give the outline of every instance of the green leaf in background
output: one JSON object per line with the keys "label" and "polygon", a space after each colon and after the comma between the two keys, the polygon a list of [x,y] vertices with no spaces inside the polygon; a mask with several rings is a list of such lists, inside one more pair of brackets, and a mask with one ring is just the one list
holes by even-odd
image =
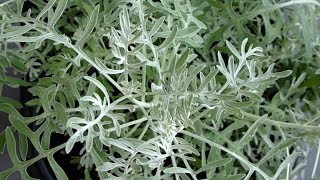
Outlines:
{"label": "green leaf in background", "polygon": [[230,162],[231,162],[232,159],[228,158],[230,159],[226,158],[228,159],[223,159],[214,161],[209,163],[204,166],[203,166],[194,173],[197,174],[198,174],[204,171],[206,171],[217,167],[222,166]]}
{"label": "green leaf in background", "polygon": [[265,115],[255,121],[249,128],[247,131],[242,137],[238,143],[236,149],[233,151],[235,151],[240,148],[242,148],[244,142],[245,143],[246,143],[248,139],[252,138],[252,137],[257,130],[260,125],[267,119],[267,115]]}
{"label": "green leaf in background", "polygon": [[3,67],[11,67],[11,63],[4,55],[0,55],[0,65]]}
{"label": "green leaf in background", "polygon": [[259,166],[269,159],[269,158],[273,156],[280,151],[280,150],[290,146],[297,142],[300,139],[298,138],[289,138],[291,139],[287,139],[282,142],[278,144],[269,151],[268,152],[259,162],[257,165],[258,166]]}
{"label": "green leaf in background", "polygon": [[3,154],[5,146],[6,140],[5,130],[4,132],[3,130],[0,134],[0,154]]}
{"label": "green leaf in background", "polygon": [[68,1],[69,0],[59,0],[58,4],[53,15],[51,15],[53,16],[49,18],[49,20],[48,24],[50,28],[53,28],[56,23],[62,15],[67,5]]}
{"label": "green leaf in background", "polygon": [[62,168],[59,165],[54,159],[53,155],[51,155],[47,157],[49,163],[52,169],[56,176],[56,178],[60,180],[60,179],[63,180],[67,180],[69,179]]}
{"label": "green leaf in background", "polygon": [[10,86],[11,87],[15,88],[21,86],[30,86],[32,83],[26,81],[19,78],[13,77],[8,77],[8,75],[4,81],[0,81],[1,82]]}
{"label": "green leaf in background", "polygon": [[16,148],[16,143],[15,138],[11,129],[12,128],[7,127],[5,131],[6,141],[7,147],[7,151],[11,160],[14,165],[18,165],[20,162],[20,160],[18,158]]}
{"label": "green leaf in background", "polygon": [[186,50],[180,57],[175,64],[175,69],[177,70],[181,68],[179,67],[182,67],[186,62],[190,53],[190,50]]}
{"label": "green leaf in background", "polygon": [[16,117],[20,119],[24,119],[18,111],[10,104],[4,103],[0,103],[0,111],[7,113],[9,115],[15,116]]}
{"label": "green leaf in background", "polygon": [[16,36],[21,35],[29,31],[34,28],[35,28],[35,26],[31,24],[27,24],[27,25],[20,27],[16,30],[12,32],[10,32],[0,35],[0,39],[13,37]]}
{"label": "green leaf in background", "polygon": [[302,154],[299,153],[294,153],[290,155],[289,155],[281,164],[272,178],[272,180],[274,180],[278,179],[278,176],[279,178],[281,172],[287,167],[287,163],[288,164],[294,160]]}
{"label": "green leaf in background", "polygon": [[28,70],[28,69],[22,61],[24,61],[16,55],[11,54],[6,57],[10,62],[12,66],[13,67],[18,70],[22,72],[27,72]]}
{"label": "green leaf in background", "polygon": [[26,161],[27,157],[28,149],[28,140],[26,136],[20,133],[19,134],[19,144],[20,156],[22,161]]}
{"label": "green leaf in background", "polygon": [[201,82],[200,86],[198,87],[198,91],[201,92],[210,82],[210,80],[211,82],[216,75],[217,75],[218,71],[217,69],[213,69],[215,70],[210,70],[210,72]]}
{"label": "green leaf in background", "polygon": [[16,129],[21,133],[28,137],[29,137],[30,140],[33,140],[35,138],[34,133],[30,128],[19,119],[17,117],[10,115],[9,118],[10,123],[16,128],[14,129]]}
{"label": "green leaf in background", "polygon": [[14,107],[14,108],[19,109],[23,107],[20,103],[20,102],[17,101],[13,99],[6,97],[1,96],[0,99],[0,103],[4,103],[9,104]]}
{"label": "green leaf in background", "polygon": [[5,80],[6,79],[6,75],[5,72],[6,72],[5,68],[1,65],[0,66],[0,80]]}
{"label": "green leaf in background", "polygon": [[53,5],[55,4],[56,0],[50,0],[46,5],[37,16],[36,19],[39,20],[40,20],[41,17],[52,8]]}
{"label": "green leaf in background", "polygon": [[99,11],[100,6],[98,4],[92,12],[90,16],[87,24],[83,32],[78,40],[77,39],[76,46],[78,46],[78,47],[83,45],[86,41],[89,36],[92,32],[97,23],[98,19]]}
{"label": "green leaf in background", "polygon": [[238,180],[243,178],[244,176],[245,178],[245,174],[237,174],[235,175],[230,175],[226,177],[225,178],[225,179],[232,180]]}
{"label": "green leaf in background", "polygon": [[186,81],[184,85],[186,88],[190,85],[191,81],[198,75],[205,66],[204,65],[200,65],[195,67],[194,67],[191,69],[190,70],[189,74]]}

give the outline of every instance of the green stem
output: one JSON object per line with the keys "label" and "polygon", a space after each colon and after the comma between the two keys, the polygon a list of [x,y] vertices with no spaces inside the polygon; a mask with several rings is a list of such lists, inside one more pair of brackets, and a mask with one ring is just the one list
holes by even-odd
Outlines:
{"label": "green stem", "polygon": [[[299,124],[290,123],[286,122],[282,122],[274,120],[268,118],[263,122],[266,124],[276,126],[280,126],[281,128],[288,129],[294,129],[309,130],[317,132],[320,132],[320,127],[318,126],[307,125]],[[243,111],[243,115],[249,119],[244,119],[242,120],[256,121],[256,119],[260,118],[260,116],[244,112]]]}
{"label": "green stem", "polygon": [[[174,156],[171,156],[171,159],[173,167],[177,167],[177,165],[176,160]],[[180,180],[180,178],[178,174],[175,174],[175,178],[176,180]]]}
{"label": "green stem", "polygon": [[[143,117],[143,118],[135,120],[136,121],[131,121],[127,123],[123,124],[120,125],[120,127],[121,129],[126,127],[140,123],[145,121],[149,118],[146,117]],[[106,131],[111,132],[115,131],[117,129],[114,127],[112,128],[106,129]]]}
{"label": "green stem", "polygon": [[320,156],[320,139],[319,141],[317,155],[314,165],[312,173],[311,179],[316,179],[316,173]]}
{"label": "green stem", "polygon": [[[141,89],[144,93],[146,90],[146,86],[145,88],[146,84],[146,66],[145,64],[142,68],[142,88]],[[144,94],[141,98],[141,101],[144,102],[145,102],[145,96]]]}

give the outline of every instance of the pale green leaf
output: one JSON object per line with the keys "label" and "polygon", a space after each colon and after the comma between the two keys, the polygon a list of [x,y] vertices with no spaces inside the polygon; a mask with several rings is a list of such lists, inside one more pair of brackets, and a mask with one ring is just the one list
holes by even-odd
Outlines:
{"label": "pale green leaf", "polygon": [[152,28],[149,32],[149,36],[152,37],[157,31],[158,33],[158,31],[161,27],[161,26],[163,23],[165,19],[165,16],[163,16],[157,20],[154,24]]}
{"label": "pale green leaf", "polygon": [[285,70],[285,71],[273,73],[272,75],[277,77],[280,78],[284,78],[289,76],[292,72],[292,70]]}
{"label": "pale green leaf", "polygon": [[132,153],[134,152],[132,148],[133,147],[128,146],[128,143],[123,142],[115,139],[107,138],[107,142],[110,143],[110,144],[115,146],[119,148],[129,152]]}
{"label": "pale green leaf", "polygon": [[240,54],[232,44],[228,41],[226,41],[226,44],[227,46],[234,55],[240,60],[242,57]]}
{"label": "pale green leaf", "polygon": [[164,173],[173,174],[191,173],[188,169],[183,168],[179,167],[169,167],[171,168],[167,168],[163,170]]}
{"label": "pale green leaf", "polygon": [[177,26],[175,26],[170,34],[160,46],[158,47],[158,51],[160,51],[162,49],[167,47],[174,39],[177,33],[178,26],[177,28]]}
{"label": "pale green leaf", "polygon": [[258,95],[252,92],[247,91],[239,89],[237,91],[242,95],[243,95],[250,98],[250,99],[258,101],[261,101],[261,97]]}
{"label": "pale green leaf", "polygon": [[32,83],[26,81],[22,79],[14,77],[6,77],[6,80],[2,82],[4,83],[11,87],[15,87],[14,88],[16,87],[23,86],[30,86]]}
{"label": "pale green leaf", "polygon": [[65,150],[67,154],[70,153],[70,152],[72,149],[75,143],[76,143],[79,136],[79,135],[77,132],[71,136],[68,140],[66,144],[66,146]]}
{"label": "pale green leaf", "polygon": [[188,87],[191,82],[201,71],[205,66],[206,65],[200,65],[195,67],[194,67],[191,69],[186,81],[184,85],[186,88]]}
{"label": "pale green leaf", "polygon": [[67,124],[68,118],[66,113],[64,109],[66,108],[58,102],[54,102],[53,106],[55,111],[56,111],[57,117],[60,122],[65,125]]}
{"label": "pale green leaf", "polygon": [[83,77],[87,80],[88,80],[94,84],[102,91],[105,96],[105,97],[107,100],[108,104],[110,104],[109,95],[106,88],[101,82],[96,79],[89,76],[88,76]]}
{"label": "pale green leaf", "polygon": [[218,71],[217,69],[213,69],[215,70],[211,70],[209,74],[205,77],[198,88],[198,91],[201,92],[210,82],[210,80],[211,82],[216,75],[217,75]]}
{"label": "pale green leaf", "polygon": [[109,171],[115,168],[124,166],[124,165],[116,163],[106,162],[104,162],[102,166],[96,168],[98,169],[95,170],[100,171]]}
{"label": "pale green leaf", "polygon": [[175,144],[177,145],[172,145],[172,149],[178,149],[187,151],[196,155],[198,156],[201,154],[193,147],[191,146],[193,145],[181,144]]}
{"label": "pale green leaf", "polygon": [[86,152],[90,152],[93,146],[93,138],[92,129],[90,128],[88,128],[86,138],[85,144]]}

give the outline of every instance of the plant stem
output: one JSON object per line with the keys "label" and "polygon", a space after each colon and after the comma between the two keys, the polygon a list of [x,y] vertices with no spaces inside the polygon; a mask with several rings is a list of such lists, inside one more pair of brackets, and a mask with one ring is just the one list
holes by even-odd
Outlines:
{"label": "plant stem", "polygon": [[[140,123],[147,120],[147,117],[143,117],[143,118],[135,120],[136,121],[131,121],[127,123],[123,124],[120,125],[120,128],[124,128],[129,126],[134,125],[138,123]],[[114,127],[112,128],[106,129],[106,131],[111,132],[115,131],[117,129]]]}
{"label": "plant stem", "polygon": [[[320,133],[320,127],[318,126],[307,125],[299,124],[290,123],[286,122],[282,122],[274,120],[267,118],[264,122],[264,123],[275,126],[279,126],[285,129],[294,129],[309,130],[313,131],[318,132]],[[252,121],[256,121],[260,116],[244,112],[243,111],[243,115],[249,119],[239,119],[245,121],[247,120]]]}
{"label": "plant stem", "polygon": [[316,179],[316,173],[320,156],[320,139],[319,141],[317,153],[317,156],[315,161],[312,173],[311,179]]}

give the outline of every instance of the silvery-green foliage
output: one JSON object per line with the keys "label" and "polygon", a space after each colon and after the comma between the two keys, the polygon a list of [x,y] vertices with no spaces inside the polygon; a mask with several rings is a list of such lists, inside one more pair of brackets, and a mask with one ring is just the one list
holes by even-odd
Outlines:
{"label": "silvery-green foliage", "polygon": [[[83,1],[51,0],[47,3],[32,1],[35,7],[23,12],[24,0],[3,2],[0,6],[1,18],[1,47],[4,51],[0,55],[0,82],[12,86],[29,86],[29,92],[35,97],[25,104],[34,107],[37,114],[31,117],[24,117],[15,109],[23,106],[19,103],[1,96],[0,110],[9,114],[11,126],[0,134],[1,150],[6,146],[14,167],[0,173],[0,179],[4,179],[14,172],[19,171],[23,179],[30,179],[26,169],[40,159],[46,158],[57,179],[69,179],[63,169],[54,158],[55,153],[76,151],[75,144],[81,144],[78,163],[85,168],[86,179],[90,179],[89,170],[93,168],[101,179],[247,179],[293,179],[302,169],[292,165],[297,157],[304,158],[301,140],[308,139],[312,145],[319,136],[319,101],[318,88],[311,83],[302,85],[307,72],[300,75],[298,64],[286,66],[288,55],[286,48],[298,49],[284,39],[291,33],[302,33],[302,37],[295,42],[298,47],[305,46],[300,58],[310,57],[318,52],[317,26],[308,31],[305,26],[312,23],[318,12],[319,3],[315,0],[293,1],[274,3],[270,1],[217,1],[163,0],[157,1],[147,0]],[[302,29],[285,29],[283,23],[294,24],[298,17],[293,15],[288,19],[281,17],[281,9],[300,8],[309,16],[301,17]],[[50,138],[53,133],[65,134],[69,140],[53,148]],[[12,67],[27,79],[7,77],[4,73],[6,67]],[[27,147],[37,149],[39,156],[27,160]],[[13,134],[16,130],[19,136],[19,153]],[[310,62],[314,70],[319,69],[319,62]],[[256,34],[246,31],[251,22]],[[9,43],[17,44],[18,49],[7,49]],[[29,124],[37,124],[36,128],[31,130]],[[281,40],[281,47],[272,43]],[[72,18],[77,12],[82,15]],[[262,26],[266,32],[261,32]],[[275,18],[276,24],[271,23]]]}

